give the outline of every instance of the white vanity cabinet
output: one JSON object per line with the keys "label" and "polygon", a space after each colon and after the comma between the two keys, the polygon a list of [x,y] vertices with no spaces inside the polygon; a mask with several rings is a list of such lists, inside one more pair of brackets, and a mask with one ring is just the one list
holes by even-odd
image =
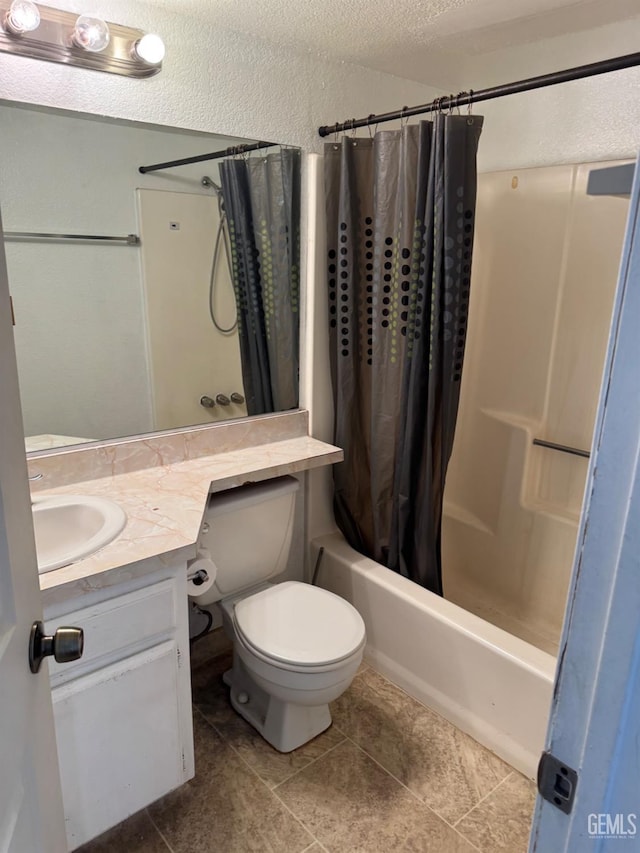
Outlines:
{"label": "white vanity cabinet", "polygon": [[158,570],[74,597],[68,602],[44,607],[47,634],[64,625],[81,627],[85,633],[83,658],[71,664],[58,664],[50,657],[49,665],[68,844],[71,851],[193,777],[194,772],[187,611],[186,566],[169,569],[158,564]]}

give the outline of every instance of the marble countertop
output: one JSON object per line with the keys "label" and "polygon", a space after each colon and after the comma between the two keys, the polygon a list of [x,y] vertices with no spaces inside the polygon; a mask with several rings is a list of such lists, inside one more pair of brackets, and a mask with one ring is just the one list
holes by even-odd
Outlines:
{"label": "marble countertop", "polygon": [[94,442],[92,438],[81,437],[50,434],[33,435],[25,437],[25,449],[27,453],[36,451],[63,447],[85,443]]}
{"label": "marble countertop", "polygon": [[63,587],[86,586],[87,579],[99,586],[99,577],[107,572],[154,557],[169,557],[187,559],[195,555],[195,547],[209,493],[240,485],[246,482],[266,479],[335,463],[343,459],[343,450],[308,436],[292,438],[169,464],[38,491],[37,496],[75,494],[106,497],[118,503],[127,513],[127,525],[118,537],[93,555],[78,562],[40,575],[40,587],[43,592]]}

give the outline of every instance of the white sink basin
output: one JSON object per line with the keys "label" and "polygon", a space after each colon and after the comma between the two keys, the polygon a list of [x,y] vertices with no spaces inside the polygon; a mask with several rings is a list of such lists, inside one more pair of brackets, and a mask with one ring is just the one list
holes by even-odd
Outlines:
{"label": "white sink basin", "polygon": [[96,497],[71,495],[34,498],[32,502],[34,529],[39,573],[43,573],[65,566],[89,556],[110,542],[119,535],[125,526],[127,518],[123,509],[115,503],[107,499]]}

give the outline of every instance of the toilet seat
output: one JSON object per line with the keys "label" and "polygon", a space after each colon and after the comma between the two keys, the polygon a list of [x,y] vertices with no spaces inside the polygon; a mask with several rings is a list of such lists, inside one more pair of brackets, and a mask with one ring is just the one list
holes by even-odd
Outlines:
{"label": "toilet seat", "polygon": [[283,668],[301,671],[329,668],[359,652],[365,642],[365,625],[360,615],[350,603],[325,589],[294,581],[289,581],[263,589],[237,602],[234,609],[234,622],[239,636],[246,647],[264,661]]}

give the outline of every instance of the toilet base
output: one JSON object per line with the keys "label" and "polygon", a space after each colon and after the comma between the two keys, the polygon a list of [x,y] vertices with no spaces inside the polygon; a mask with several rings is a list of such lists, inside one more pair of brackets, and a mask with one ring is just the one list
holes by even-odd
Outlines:
{"label": "toilet base", "polygon": [[248,722],[278,751],[284,753],[291,752],[314,738],[327,729],[332,722],[328,704],[313,706],[305,706],[286,702],[268,694],[254,681],[240,657],[234,650],[233,668],[224,673],[223,680],[230,688],[230,698],[232,707]]}

